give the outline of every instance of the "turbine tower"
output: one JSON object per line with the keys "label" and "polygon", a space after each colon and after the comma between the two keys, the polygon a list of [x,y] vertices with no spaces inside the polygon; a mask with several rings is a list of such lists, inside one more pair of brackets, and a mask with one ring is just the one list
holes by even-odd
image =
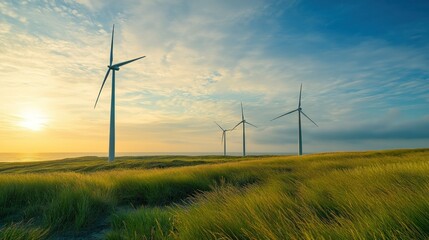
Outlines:
{"label": "turbine tower", "polygon": [[301,114],[303,115],[318,127],[318,125],[303,112],[301,106],[301,99],[302,87],[302,83],[300,87],[299,101],[298,108],[294,110],[281,115],[271,120],[272,121],[287,115],[292,113],[298,111],[298,124],[299,128],[298,135],[299,151],[299,155],[302,155],[302,139],[301,120]]}
{"label": "turbine tower", "polygon": [[222,130],[222,142],[224,146],[224,156],[226,156],[226,133],[227,131],[231,131],[231,129],[225,129],[220,126],[217,122],[215,122],[218,127]]}
{"label": "turbine tower", "polygon": [[94,110],[96,106],[100,96],[102,90],[109,74],[111,70],[112,72],[112,77],[111,100],[110,121],[109,144],[109,153],[108,160],[109,162],[114,160],[115,156],[115,71],[119,71],[121,66],[125,65],[145,57],[145,56],[140,57],[127,61],[114,64],[113,63],[113,50],[114,30],[114,26],[113,24],[112,33],[111,43],[110,56],[110,61],[108,66],[107,67],[108,69],[105,76],[95,103],[94,108]]}
{"label": "turbine tower", "polygon": [[246,150],[245,133],[245,125],[248,124],[256,128],[257,128],[256,126],[245,120],[244,115],[243,106],[241,102],[241,104],[242,120],[243,121],[241,121],[237,124],[236,125],[232,130],[233,130],[238,126],[241,124],[242,124],[243,128],[243,156],[246,156]]}

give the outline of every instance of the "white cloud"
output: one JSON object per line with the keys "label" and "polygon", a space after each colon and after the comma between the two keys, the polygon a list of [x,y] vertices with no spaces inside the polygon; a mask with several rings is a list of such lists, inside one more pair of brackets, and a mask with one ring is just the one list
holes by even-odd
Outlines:
{"label": "white cloud", "polygon": [[22,23],[26,23],[27,21],[27,19],[19,14],[17,13],[16,9],[12,8],[7,2],[0,2],[0,12],[1,14],[6,16],[17,20],[21,22]]}
{"label": "white cloud", "polygon": [[[76,0],[74,1],[82,5],[83,5],[93,11],[98,10],[104,5],[106,1],[100,0]],[[65,2],[69,3],[69,4],[73,3],[73,1],[67,0]]]}

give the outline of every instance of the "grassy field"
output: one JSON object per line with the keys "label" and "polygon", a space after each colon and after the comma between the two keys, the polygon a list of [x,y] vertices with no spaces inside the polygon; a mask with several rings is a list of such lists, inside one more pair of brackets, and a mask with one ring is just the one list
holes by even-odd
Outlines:
{"label": "grassy field", "polygon": [[188,157],[174,156],[152,157],[122,157],[109,165],[105,158],[87,157],[56,161],[29,163],[0,163],[0,239],[221,239],[429,239],[429,149],[417,149],[350,153],[331,153],[307,155],[302,157],[290,156],[234,157]]}

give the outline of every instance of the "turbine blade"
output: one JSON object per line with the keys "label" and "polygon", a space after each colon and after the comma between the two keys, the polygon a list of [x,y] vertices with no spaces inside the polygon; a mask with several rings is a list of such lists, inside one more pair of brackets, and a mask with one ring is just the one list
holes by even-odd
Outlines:
{"label": "turbine blade", "polygon": [[112,34],[111,44],[110,59],[110,64],[109,64],[111,67],[113,60],[113,48],[114,32],[114,25],[113,23]]}
{"label": "turbine blade", "polygon": [[246,121],[246,123],[256,128],[258,127],[256,126],[255,125],[250,123],[251,122]]}
{"label": "turbine blade", "polygon": [[99,99],[100,95],[105,83],[108,76],[110,72],[110,68],[109,68],[106,73],[105,77],[103,81],[98,95],[95,103],[94,108],[94,110],[96,106]]}
{"label": "turbine blade", "polygon": [[302,84],[301,82],[300,90],[299,99],[299,103],[298,108],[302,107],[301,106],[301,98],[302,88]]}
{"label": "turbine blade", "polygon": [[119,63],[113,65],[113,67],[119,67],[130,63],[145,57],[146,56],[141,56],[143,57],[140,57],[127,61]]}
{"label": "turbine blade", "polygon": [[306,117],[313,123],[318,127],[318,125],[311,119],[302,111],[300,112]]}
{"label": "turbine blade", "polygon": [[242,120],[244,120],[244,114],[242,102],[241,103],[241,108],[242,116]]}
{"label": "turbine blade", "polygon": [[224,133],[223,131],[222,136],[221,145],[223,143],[225,135],[225,131]]}
{"label": "turbine blade", "polygon": [[215,123],[221,130],[225,131],[216,121]]}
{"label": "turbine blade", "polygon": [[231,129],[233,130],[242,123],[245,121],[240,121],[239,123],[234,126],[235,127]]}
{"label": "turbine blade", "polygon": [[298,111],[298,109],[295,109],[295,110],[288,112],[277,117],[271,120],[272,121],[287,115],[292,113],[296,111]]}

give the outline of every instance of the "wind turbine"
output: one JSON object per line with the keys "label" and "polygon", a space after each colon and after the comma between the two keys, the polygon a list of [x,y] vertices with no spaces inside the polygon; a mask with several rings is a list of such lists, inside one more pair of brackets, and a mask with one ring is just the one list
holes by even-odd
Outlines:
{"label": "wind turbine", "polygon": [[301,99],[302,87],[302,83],[300,87],[299,101],[298,108],[294,110],[281,115],[271,120],[272,121],[287,115],[292,113],[298,111],[298,116],[299,130],[298,134],[299,142],[299,155],[302,155],[302,139],[301,120],[301,114],[302,114],[318,127],[318,125],[303,112],[301,106]]}
{"label": "wind turbine", "polygon": [[108,161],[113,161],[115,157],[115,71],[119,71],[121,66],[125,65],[145,57],[145,56],[140,57],[130,60],[123,62],[112,64],[113,62],[113,49],[114,29],[114,25],[113,25],[111,42],[110,57],[110,61],[108,66],[107,67],[108,69],[105,76],[95,103],[94,108],[94,110],[96,106],[99,99],[100,95],[110,71],[112,71],[112,77],[111,100],[110,121],[109,146],[109,154]]}
{"label": "wind turbine", "polygon": [[224,145],[224,156],[226,156],[226,132],[228,131],[232,131],[232,129],[225,129],[220,126],[217,122],[215,122],[218,127],[222,130],[222,141]]}
{"label": "wind turbine", "polygon": [[236,125],[232,130],[233,130],[238,126],[241,124],[243,125],[243,156],[246,156],[246,151],[245,134],[245,125],[248,124],[256,128],[257,128],[256,126],[245,120],[244,115],[242,103],[241,104],[242,120],[243,121],[241,121],[237,124]]}

